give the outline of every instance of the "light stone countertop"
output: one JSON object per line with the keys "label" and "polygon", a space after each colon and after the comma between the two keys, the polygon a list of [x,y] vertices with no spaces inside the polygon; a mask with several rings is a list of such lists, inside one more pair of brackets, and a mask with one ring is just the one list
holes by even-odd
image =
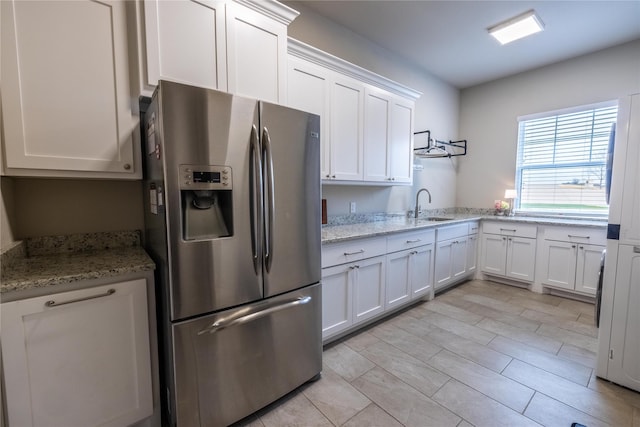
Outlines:
{"label": "light stone countertop", "polygon": [[[29,239],[11,248],[11,252],[19,252],[18,256],[2,253],[2,275],[0,281],[0,295],[6,297],[10,292],[51,287],[86,280],[113,277],[125,274],[149,271],[155,269],[155,264],[140,245],[139,231],[127,232],[95,233],[81,235],[63,236]],[[56,291],[52,287],[52,293]]]}
{"label": "light stone countertop", "polygon": [[607,227],[606,221],[556,218],[552,217],[501,216],[474,214],[447,214],[433,215],[433,216],[451,218],[449,221],[428,221],[425,216],[417,219],[404,217],[397,215],[391,215],[386,219],[380,219],[379,213],[375,221],[354,223],[350,224],[328,225],[322,225],[322,244],[329,244],[361,238],[371,237],[406,231],[416,231],[424,229],[440,227],[462,223],[475,220],[499,221],[543,225],[568,226],[578,226],[603,229]]}

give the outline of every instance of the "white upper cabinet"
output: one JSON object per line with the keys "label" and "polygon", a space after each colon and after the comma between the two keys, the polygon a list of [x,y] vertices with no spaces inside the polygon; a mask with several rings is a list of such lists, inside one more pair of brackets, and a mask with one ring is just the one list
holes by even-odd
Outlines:
{"label": "white upper cabinet", "polygon": [[288,61],[288,74],[287,95],[288,105],[294,108],[320,115],[321,165],[321,176],[326,179],[330,177],[330,158],[329,133],[330,93],[331,83],[328,70],[298,58],[290,57]]}
{"label": "white upper cabinet", "polygon": [[331,160],[330,165],[331,179],[355,181],[361,181],[363,177],[363,119],[364,97],[364,85],[354,79],[337,76],[332,81],[330,111],[330,144]]}
{"label": "white upper cabinet", "polygon": [[225,1],[200,0],[166,1],[144,0],[144,17],[146,33],[146,85],[157,86],[159,78],[213,89],[227,90],[226,64]]}
{"label": "white upper cabinet", "polygon": [[323,183],[350,184],[359,183],[398,184],[412,184],[414,113],[415,101],[420,93],[293,39],[289,39],[288,96],[288,106],[321,114],[322,124],[322,166],[321,175]]}
{"label": "white upper cabinet", "polygon": [[178,1],[144,0],[144,15],[146,50],[146,74],[143,78],[143,86],[151,90],[160,78],[192,85],[210,88],[277,103],[286,102],[287,26],[297,16],[297,12],[274,0],[251,1],[247,0],[226,1],[222,0],[184,0]]}
{"label": "white upper cabinet", "polygon": [[118,1],[1,1],[1,44],[2,106],[4,134],[4,174],[13,175],[140,179],[138,117],[131,111],[132,97],[130,89],[127,32],[127,3]]}

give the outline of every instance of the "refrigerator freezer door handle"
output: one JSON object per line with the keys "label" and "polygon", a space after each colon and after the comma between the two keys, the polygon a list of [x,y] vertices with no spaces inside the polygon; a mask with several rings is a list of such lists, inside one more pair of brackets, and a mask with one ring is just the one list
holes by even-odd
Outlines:
{"label": "refrigerator freezer door handle", "polygon": [[312,300],[312,296],[307,296],[303,297],[300,297],[265,309],[260,311],[245,315],[241,317],[225,321],[227,319],[222,319],[212,324],[208,327],[198,331],[197,335],[203,335],[209,333],[214,333],[230,327],[244,324],[261,318],[276,312],[297,306],[307,304]]}
{"label": "refrigerator freezer door handle", "polygon": [[254,124],[251,131],[251,139],[250,143],[251,151],[251,183],[250,208],[251,224],[252,252],[254,268],[256,274],[260,274],[261,270],[261,253],[260,249],[262,244],[263,212],[263,177],[260,146],[258,138],[258,130]]}
{"label": "refrigerator freezer door handle", "polygon": [[273,229],[275,213],[274,198],[274,185],[273,162],[270,136],[267,128],[264,126],[262,135],[263,155],[264,169],[266,185],[265,194],[266,213],[265,217],[266,221],[265,228],[265,253],[264,258],[267,272],[270,272],[273,258]]}

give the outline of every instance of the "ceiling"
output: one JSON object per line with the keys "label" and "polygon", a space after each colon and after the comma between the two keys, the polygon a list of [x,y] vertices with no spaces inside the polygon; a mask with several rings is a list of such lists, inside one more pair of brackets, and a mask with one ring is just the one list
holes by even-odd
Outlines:
{"label": "ceiling", "polygon": [[[640,38],[640,0],[612,1],[578,1],[512,1],[395,1],[305,0],[301,4],[383,47],[396,53],[443,80],[459,88],[468,87],[616,45]],[[546,26],[543,32],[502,46],[487,33],[487,28],[534,8]]]}

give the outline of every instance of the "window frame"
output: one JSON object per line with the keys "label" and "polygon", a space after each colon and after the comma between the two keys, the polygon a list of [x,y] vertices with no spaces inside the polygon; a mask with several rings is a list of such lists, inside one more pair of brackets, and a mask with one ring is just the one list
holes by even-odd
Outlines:
{"label": "window frame", "polygon": [[[619,105],[618,100],[606,101],[537,113],[519,116],[517,117],[518,127],[515,166],[515,186],[518,196],[514,203],[514,211],[519,214],[542,216],[577,217],[600,219],[606,219],[608,216],[608,211],[600,213],[591,211],[585,211],[581,212],[573,210],[548,210],[522,209],[522,177],[523,171],[529,170],[542,169],[554,169],[558,135],[554,131],[553,140],[554,140],[553,157],[552,163],[523,166],[521,152],[525,143],[521,139],[523,132],[522,127],[525,122],[543,119],[550,119],[573,114],[587,112],[607,108],[616,107],[616,120],[619,110]],[[581,162],[576,162],[558,163],[561,167],[568,168],[582,168],[591,166],[602,165],[606,166],[606,154],[604,160],[596,162],[591,161]],[[589,151],[591,157],[593,150],[592,146]],[[592,128],[591,140],[593,143],[593,130]]]}

